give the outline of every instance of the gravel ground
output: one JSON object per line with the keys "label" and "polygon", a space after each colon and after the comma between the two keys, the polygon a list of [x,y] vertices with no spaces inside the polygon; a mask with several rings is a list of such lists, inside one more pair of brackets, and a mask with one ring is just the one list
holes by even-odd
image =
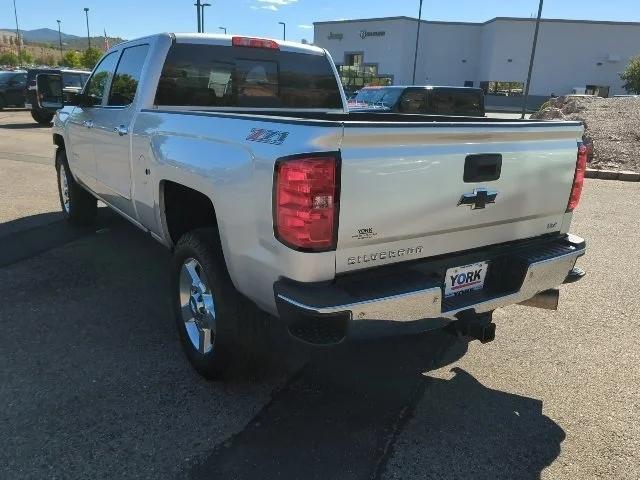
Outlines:
{"label": "gravel ground", "polygon": [[548,107],[531,115],[531,119],[546,119],[579,120],[584,122],[586,127],[585,138],[591,140],[594,145],[594,155],[590,162],[590,168],[640,171],[640,157],[637,153],[637,148],[640,141],[640,98],[610,98],[586,97],[559,97],[550,101]]}

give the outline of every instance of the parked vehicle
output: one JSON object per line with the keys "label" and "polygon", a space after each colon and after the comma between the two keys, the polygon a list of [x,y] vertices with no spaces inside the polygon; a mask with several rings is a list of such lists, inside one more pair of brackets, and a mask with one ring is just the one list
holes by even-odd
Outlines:
{"label": "parked vehicle", "polygon": [[63,92],[64,98],[68,99],[70,95],[79,93],[92,72],[71,69],[41,68],[35,69],[29,69],[27,73],[26,89],[24,89],[23,99],[26,108],[30,109],[32,118],[38,123],[44,125],[50,125],[54,115],[52,111],[38,107],[38,103],[35,98],[36,90],[36,76],[42,73],[46,73],[61,74],[64,87]]}
{"label": "parked vehicle", "polygon": [[385,87],[366,87],[360,90],[356,96],[348,102],[351,111],[366,111],[389,112],[412,114],[453,115],[468,116],[485,116],[484,101],[484,94],[481,89],[468,87],[422,86],[387,86]]}
{"label": "parked vehicle", "polygon": [[[582,123],[462,117],[349,112],[336,69],[327,51],[314,46],[247,37],[192,34],[161,34],[119,44],[109,50],[98,64],[81,94],[56,114],[52,139],[57,148],[55,160],[62,210],[71,223],[86,224],[95,220],[97,198],[173,251],[170,298],[185,354],[200,373],[214,379],[262,345],[270,319],[279,318],[294,337],[313,344],[332,345],[371,325],[404,322],[407,329],[449,329],[486,342],[494,338],[493,310],[520,302],[548,308],[557,307],[559,285],[580,279],[584,273],[574,265],[585,252],[585,241],[569,233],[572,216],[580,198],[586,165]],[[61,75],[39,75],[37,85],[43,108],[62,108]]]}
{"label": "parked vehicle", "polygon": [[24,96],[23,94],[26,83],[27,72],[23,70],[15,70],[13,71],[0,71],[0,109],[11,106],[20,107],[24,107]]}

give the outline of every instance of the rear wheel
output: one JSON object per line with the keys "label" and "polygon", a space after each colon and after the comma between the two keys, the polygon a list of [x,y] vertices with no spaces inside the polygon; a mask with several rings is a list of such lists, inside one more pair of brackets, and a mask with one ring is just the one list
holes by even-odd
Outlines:
{"label": "rear wheel", "polygon": [[2,95],[0,95],[0,110],[4,109],[7,106],[6,101]]}
{"label": "rear wheel", "polygon": [[37,110],[31,110],[31,115],[34,120],[38,123],[45,126],[49,126],[52,122],[54,117],[53,113],[47,111]]}
{"label": "rear wheel", "polygon": [[56,155],[56,170],[58,182],[59,197],[62,209],[65,216],[71,223],[81,226],[91,225],[95,220],[97,212],[97,202],[96,198],[84,189],[76,182],[71,174],[67,161],[65,150],[60,149]]}
{"label": "rear wheel", "polygon": [[202,376],[211,379],[219,379],[238,367],[247,367],[259,352],[255,347],[257,343],[267,342],[268,332],[268,316],[261,312],[237,292],[231,282],[224,261],[216,229],[204,228],[185,233],[176,245],[171,274],[174,312],[182,346],[189,361]]}

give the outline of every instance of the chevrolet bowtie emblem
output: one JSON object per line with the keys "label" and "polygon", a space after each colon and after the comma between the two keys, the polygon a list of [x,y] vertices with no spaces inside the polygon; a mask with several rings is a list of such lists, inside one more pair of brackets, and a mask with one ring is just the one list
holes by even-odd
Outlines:
{"label": "chevrolet bowtie emblem", "polygon": [[484,209],[487,204],[493,204],[498,194],[498,192],[493,191],[482,188],[478,188],[471,193],[463,194],[459,201],[458,206],[462,205],[466,205],[471,206],[471,209]]}

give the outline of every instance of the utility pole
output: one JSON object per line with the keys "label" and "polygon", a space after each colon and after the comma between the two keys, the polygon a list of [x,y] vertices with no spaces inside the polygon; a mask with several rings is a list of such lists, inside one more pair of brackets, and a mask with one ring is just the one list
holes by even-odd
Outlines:
{"label": "utility pole", "polygon": [[529,93],[531,79],[535,55],[539,30],[540,23],[543,4],[544,0],[540,0],[536,22],[532,47],[525,90],[523,102],[521,118],[524,119],[526,114],[527,105]]}
{"label": "utility pole", "polygon": [[283,40],[286,41],[286,23],[284,22],[277,22],[283,26]]}
{"label": "utility pole", "polygon": [[60,51],[61,59],[63,58],[63,49],[62,45],[61,28],[61,20],[57,19],[59,20],[56,20],[58,24],[59,38],[59,47]]}
{"label": "utility pole", "polygon": [[414,57],[413,72],[412,81],[412,85],[415,85],[416,70],[418,53],[419,43],[421,24],[421,18],[422,12],[423,0],[420,0],[419,9],[419,13],[417,30],[415,48]]}
{"label": "utility pole", "polygon": [[17,47],[18,57],[18,64],[22,63],[21,62],[21,47],[20,34],[19,30],[17,13],[16,2],[17,1],[13,0],[14,12],[16,26],[17,44],[16,42]]}
{"label": "utility pole", "polygon": [[200,33],[201,33],[201,0],[196,0],[196,2],[194,5],[196,6],[197,12],[197,32]]}
{"label": "utility pole", "polygon": [[208,3],[204,3],[202,4],[201,5],[201,32],[203,33],[205,32],[204,17],[204,8],[212,5]]}
{"label": "utility pole", "polygon": [[88,48],[91,48],[90,35],[89,25],[88,14],[89,8],[85,7],[84,9],[86,17],[87,35],[88,44]]}
{"label": "utility pole", "polygon": [[223,30],[225,35],[227,34],[227,28],[225,27],[219,27],[220,30]]}

